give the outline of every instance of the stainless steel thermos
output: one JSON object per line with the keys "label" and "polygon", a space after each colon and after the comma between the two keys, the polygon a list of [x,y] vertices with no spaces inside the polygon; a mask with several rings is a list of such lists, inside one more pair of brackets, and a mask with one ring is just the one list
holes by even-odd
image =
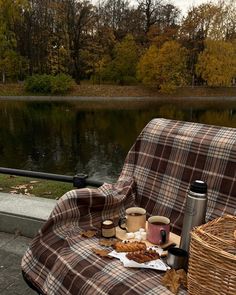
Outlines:
{"label": "stainless steel thermos", "polygon": [[184,215],[182,231],[181,235],[180,248],[189,251],[190,237],[190,232],[192,229],[194,227],[205,223],[206,212],[207,204],[207,185],[204,181],[198,180],[196,180],[192,183],[191,183],[189,191],[188,191]]}

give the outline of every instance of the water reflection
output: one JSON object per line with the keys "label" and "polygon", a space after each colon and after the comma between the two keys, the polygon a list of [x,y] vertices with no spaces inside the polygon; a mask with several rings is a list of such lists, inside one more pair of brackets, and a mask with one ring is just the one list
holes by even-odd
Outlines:
{"label": "water reflection", "polygon": [[211,104],[202,102],[200,107],[199,104],[186,102],[168,103],[162,102],[127,108],[104,108],[93,106],[83,106],[78,102],[0,102],[0,166],[14,168],[73,175],[77,172],[83,172],[99,180],[106,181],[113,181],[118,177],[127,152],[142,129],[152,118],[160,117],[227,126],[236,127],[236,103],[232,102],[228,104]]}

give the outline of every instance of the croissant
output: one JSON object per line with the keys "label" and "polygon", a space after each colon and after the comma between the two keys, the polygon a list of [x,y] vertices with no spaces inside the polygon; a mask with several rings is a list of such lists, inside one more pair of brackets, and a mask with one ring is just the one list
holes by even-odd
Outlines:
{"label": "croissant", "polygon": [[132,252],[137,251],[146,250],[146,244],[142,242],[139,242],[136,241],[132,242],[124,242],[126,243],[120,242],[116,242],[114,245],[114,249],[118,252]]}
{"label": "croissant", "polygon": [[150,261],[155,260],[160,258],[159,254],[155,251],[150,249],[149,250],[145,250],[136,252],[134,252],[126,254],[126,257],[131,260],[133,260],[139,263],[149,262]]}

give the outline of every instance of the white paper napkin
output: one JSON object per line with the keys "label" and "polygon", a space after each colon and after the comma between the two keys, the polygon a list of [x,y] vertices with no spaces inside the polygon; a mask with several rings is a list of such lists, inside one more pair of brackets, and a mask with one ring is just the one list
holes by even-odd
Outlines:
{"label": "white paper napkin", "polygon": [[[134,261],[127,258],[126,256],[127,252],[116,252],[114,249],[113,251],[109,253],[109,255],[118,259],[123,263],[124,267],[141,268],[146,268],[159,270],[164,271],[165,271],[171,268],[165,264],[161,259],[158,259],[151,261],[143,263],[138,263]],[[159,254],[160,255],[163,250],[160,248],[156,249],[155,247],[155,249]]]}

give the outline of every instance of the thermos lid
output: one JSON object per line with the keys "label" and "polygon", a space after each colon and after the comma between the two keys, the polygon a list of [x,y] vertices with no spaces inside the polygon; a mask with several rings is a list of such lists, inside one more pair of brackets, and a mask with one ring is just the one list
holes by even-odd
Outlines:
{"label": "thermos lid", "polygon": [[190,191],[195,192],[193,193],[206,194],[207,192],[207,184],[203,181],[199,180],[195,180],[195,181],[191,183],[190,187]]}

